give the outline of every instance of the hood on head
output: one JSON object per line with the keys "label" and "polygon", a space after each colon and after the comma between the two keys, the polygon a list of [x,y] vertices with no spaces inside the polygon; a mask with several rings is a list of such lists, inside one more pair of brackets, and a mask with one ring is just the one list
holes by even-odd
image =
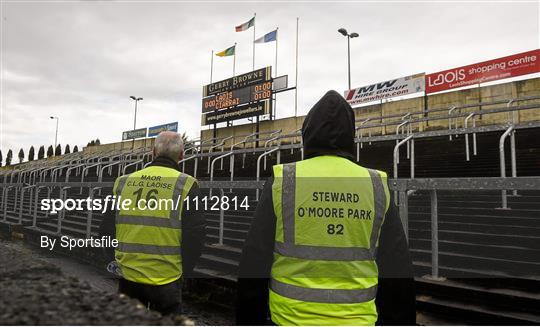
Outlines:
{"label": "hood on head", "polygon": [[335,155],[354,160],[355,115],[351,107],[343,97],[338,92],[331,90],[326,93],[311,109],[303,122],[302,131],[304,154],[306,159],[322,155]]}

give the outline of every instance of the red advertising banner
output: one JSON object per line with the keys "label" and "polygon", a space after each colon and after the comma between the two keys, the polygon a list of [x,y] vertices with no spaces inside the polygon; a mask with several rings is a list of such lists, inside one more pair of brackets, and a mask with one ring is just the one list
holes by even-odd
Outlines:
{"label": "red advertising banner", "polygon": [[426,75],[425,86],[425,94],[436,92],[502,79],[540,72],[540,49],[534,50],[517,54],[496,59],[443,71]]}

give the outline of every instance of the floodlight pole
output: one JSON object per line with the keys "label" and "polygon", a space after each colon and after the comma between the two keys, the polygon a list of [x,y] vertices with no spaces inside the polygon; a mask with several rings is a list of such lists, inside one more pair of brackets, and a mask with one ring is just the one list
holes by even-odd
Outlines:
{"label": "floodlight pole", "polygon": [[358,34],[354,32],[352,33],[348,33],[346,29],[342,28],[341,28],[337,31],[342,35],[347,37],[347,43],[348,63],[348,90],[352,89],[351,88],[351,67],[350,48],[350,39],[353,38],[360,36]]}
{"label": "floodlight pole", "polygon": [[348,35],[347,34],[348,52],[348,90],[352,89],[351,88],[351,69],[350,52],[350,36]]}
{"label": "floodlight pole", "polygon": [[[134,125],[133,130],[137,129],[136,128],[137,109],[137,105],[139,101],[143,100],[143,98],[141,97],[130,96],[131,99],[135,101],[134,119]],[[134,148],[134,146],[135,138],[133,138],[132,147],[133,150]]]}
{"label": "floodlight pole", "polygon": [[55,150],[53,151],[56,151],[57,143],[58,128],[59,124],[59,118],[54,116],[50,116],[50,119],[56,119],[56,125],[55,140],[55,144],[54,148]]}
{"label": "floodlight pole", "polygon": [[136,128],[136,124],[137,110],[137,106],[138,100],[135,100],[134,118],[134,125],[133,130],[137,129]]}

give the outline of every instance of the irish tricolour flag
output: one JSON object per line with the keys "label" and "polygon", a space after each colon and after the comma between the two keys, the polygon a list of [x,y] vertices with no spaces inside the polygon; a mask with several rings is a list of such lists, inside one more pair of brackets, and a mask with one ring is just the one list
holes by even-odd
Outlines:
{"label": "irish tricolour flag", "polygon": [[254,17],[247,22],[242,24],[235,27],[235,31],[238,32],[244,31],[249,29],[250,27],[254,26],[255,22],[255,17]]}

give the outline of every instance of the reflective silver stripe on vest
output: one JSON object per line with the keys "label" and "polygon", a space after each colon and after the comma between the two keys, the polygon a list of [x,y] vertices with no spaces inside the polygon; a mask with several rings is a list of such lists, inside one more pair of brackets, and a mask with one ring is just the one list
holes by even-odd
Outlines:
{"label": "reflective silver stripe on vest", "polygon": [[278,254],[284,256],[312,260],[339,261],[350,261],[373,260],[372,252],[369,249],[356,247],[330,247],[320,246],[302,245],[278,242],[276,240],[274,250]]}
{"label": "reflective silver stripe on vest", "polygon": [[142,244],[130,243],[123,243],[119,242],[118,247],[117,245],[116,250],[121,252],[128,253],[138,253],[154,255],[180,255],[181,251],[179,246],[163,246]]}
{"label": "reflective silver stripe on vest", "polygon": [[377,286],[373,286],[369,288],[363,289],[347,290],[349,289],[322,289],[301,287],[284,283],[274,279],[271,279],[271,286],[272,291],[282,296],[293,299],[306,302],[329,303],[342,304],[366,302],[375,299],[377,291]]}
{"label": "reflective silver stripe on vest", "polygon": [[372,169],[368,169],[371,179],[373,186],[373,191],[375,206],[375,218],[373,222],[370,243],[370,248],[373,256],[375,259],[377,247],[377,242],[379,235],[380,229],[384,219],[386,206],[386,195],[383,184],[381,175],[377,171]]}
{"label": "reflective silver stripe on vest", "polygon": [[295,202],[296,180],[296,163],[283,164],[282,194],[282,206],[283,228],[283,235],[284,243],[290,244],[294,244],[295,240]]}
{"label": "reflective silver stripe on vest", "polygon": [[160,227],[180,229],[181,227],[181,220],[176,219],[164,218],[151,217],[137,216],[132,216],[118,215],[116,219],[116,224],[121,224],[142,225],[147,226]]}
{"label": "reflective silver stripe on vest", "polygon": [[119,177],[119,179],[115,193],[117,197],[120,196],[129,175],[127,175]]}
{"label": "reflective silver stripe on vest", "polygon": [[180,221],[180,217],[179,212],[182,207],[183,203],[182,202],[182,195],[183,189],[186,183],[188,174],[181,173],[176,182],[172,197],[174,205],[174,209],[170,211],[170,219],[173,220]]}

